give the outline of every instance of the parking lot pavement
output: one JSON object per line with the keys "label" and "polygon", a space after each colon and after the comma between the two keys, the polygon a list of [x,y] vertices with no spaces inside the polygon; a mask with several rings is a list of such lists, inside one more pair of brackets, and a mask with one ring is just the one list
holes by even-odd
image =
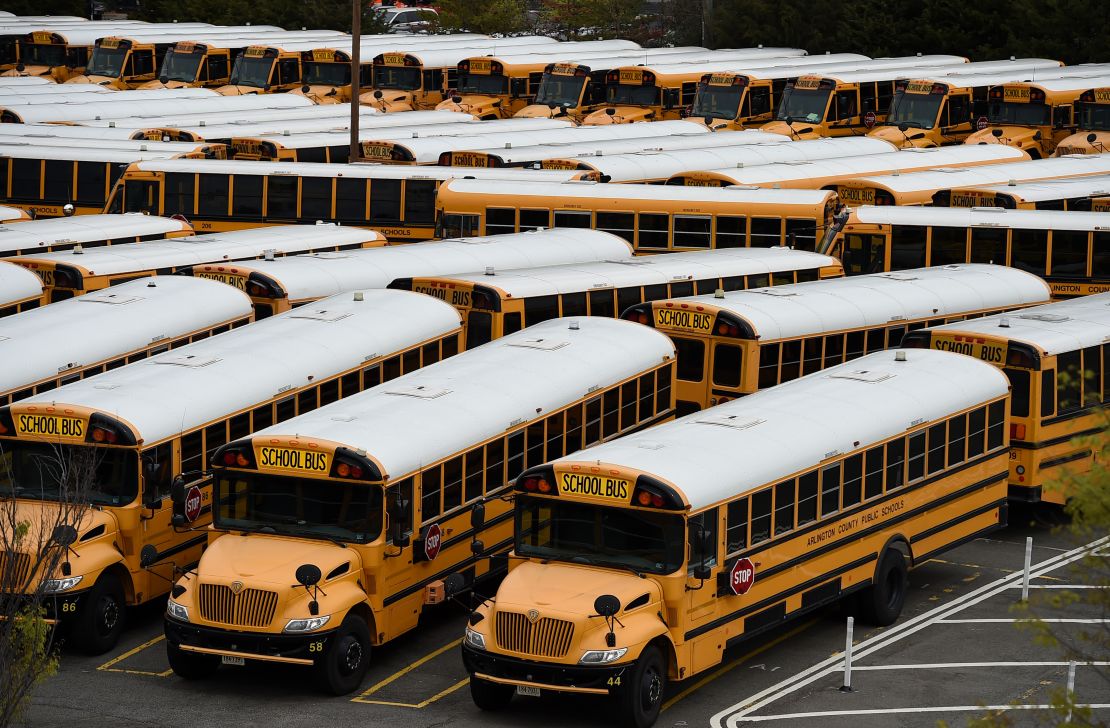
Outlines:
{"label": "parking lot pavement", "polygon": [[[1041,526],[1019,525],[959,547],[914,569],[903,617],[892,627],[873,630],[857,624],[852,693],[841,693],[845,622],[835,608],[804,618],[729,651],[723,665],[669,689],[658,725],[739,728],[752,721],[779,726],[932,726],[941,718],[960,726],[982,705],[1020,701],[1035,705],[1066,678],[1067,667],[1052,650],[1034,646],[1030,637],[1015,630],[1010,606],[1018,599],[1026,535],[1034,535],[1035,590],[1067,585],[1066,540]],[[473,706],[458,651],[465,610],[453,604],[427,615],[417,630],[374,651],[369,675],[359,691],[344,698],[325,697],[314,690],[306,670],[273,664],[222,669],[212,681],[186,682],[170,673],[161,632],[161,610],[153,607],[133,613],[123,643],[109,654],[95,658],[64,652],[60,672],[36,692],[28,717],[31,725],[70,728],[74,725],[177,726],[184,728],[229,724],[274,728],[320,724],[341,726],[367,722],[400,727],[450,724],[467,728],[499,728],[527,724],[536,728],[588,728],[612,725],[607,702],[589,697],[558,695],[516,699],[503,714],[483,714]],[[1077,696],[1084,700],[1110,696],[1110,686],[1096,684],[1093,671],[1080,667],[1076,679]],[[1056,618],[1093,619],[1099,616],[1073,610]],[[1081,628],[1082,623],[1057,623],[1061,629]]]}

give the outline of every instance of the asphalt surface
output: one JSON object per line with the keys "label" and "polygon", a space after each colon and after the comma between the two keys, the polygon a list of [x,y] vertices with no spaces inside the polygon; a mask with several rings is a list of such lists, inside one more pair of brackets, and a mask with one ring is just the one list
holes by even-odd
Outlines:
{"label": "asphalt surface", "polygon": [[[842,691],[846,622],[835,608],[797,620],[768,635],[730,650],[723,665],[670,688],[657,726],[741,728],[753,722],[779,727],[863,728],[897,726],[965,725],[987,706],[1046,704],[1049,692],[1065,684],[1068,668],[1056,650],[1035,645],[1031,635],[1014,624],[1027,536],[1034,536],[1032,594],[1043,594],[1073,582],[1068,553],[1078,545],[1043,522],[1033,523],[1027,513],[1018,513],[1007,529],[952,550],[910,572],[910,592],[900,621],[885,629],[855,629],[851,691]],[[166,660],[159,608],[132,611],[122,643],[110,653],[93,659],[64,650],[59,673],[39,687],[26,717],[29,725],[68,728],[75,726],[244,726],[457,726],[475,728],[528,725],[537,728],[613,726],[608,700],[562,695],[515,699],[504,713],[484,714],[472,705],[458,647],[466,613],[451,603],[426,616],[418,630],[374,651],[371,669],[360,691],[343,699],[317,694],[304,668],[269,665],[222,668],[213,680],[189,683],[172,675]],[[1108,670],[1078,666],[1074,688],[1079,702],[1110,705]],[[1099,627],[1104,616],[1078,605],[1062,609],[1041,609],[1041,617],[1074,621],[1053,623],[1061,631]],[[1039,724],[1036,710],[1010,711],[1016,726]],[[1109,708],[1094,708],[1104,721],[1110,719]]]}

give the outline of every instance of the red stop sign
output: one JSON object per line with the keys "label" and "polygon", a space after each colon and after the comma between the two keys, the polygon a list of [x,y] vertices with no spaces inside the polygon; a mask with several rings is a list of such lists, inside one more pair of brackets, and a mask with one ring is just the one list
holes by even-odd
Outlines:
{"label": "red stop sign", "polygon": [[184,508],[184,515],[189,522],[195,522],[200,515],[201,511],[202,497],[201,490],[198,486],[194,485],[186,493]]}
{"label": "red stop sign", "polygon": [[755,581],[755,567],[751,561],[747,558],[741,558],[734,563],[729,572],[729,586],[733,593],[737,595],[744,595],[751,587]]}
{"label": "red stop sign", "polygon": [[863,118],[863,122],[866,127],[870,129],[874,127],[877,121],[877,117],[874,111],[869,111],[864,114]]}
{"label": "red stop sign", "polygon": [[439,524],[431,524],[427,530],[424,541],[424,549],[426,558],[430,561],[435,559],[439,553],[442,542],[442,532]]}
{"label": "red stop sign", "polygon": [[987,117],[981,115],[976,122],[976,126],[977,130],[983,130],[987,128],[989,123]]}

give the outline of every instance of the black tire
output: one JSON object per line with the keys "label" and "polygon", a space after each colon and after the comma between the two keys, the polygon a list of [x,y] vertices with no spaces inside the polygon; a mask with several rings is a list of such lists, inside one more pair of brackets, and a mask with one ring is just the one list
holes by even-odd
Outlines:
{"label": "black tire", "polygon": [[349,694],[358,688],[363,682],[370,660],[371,635],[365,621],[355,615],[348,615],[331,639],[327,650],[316,662],[314,666],[317,685],[323,691],[337,696]]}
{"label": "black tire", "polygon": [[168,661],[173,672],[178,676],[187,680],[201,680],[209,678],[218,670],[220,663],[220,657],[213,655],[184,651],[177,646],[167,641],[166,645]]}
{"label": "black tire", "polygon": [[470,691],[473,702],[480,710],[492,712],[499,711],[508,706],[515,692],[514,686],[492,682],[472,675],[470,679]]}
{"label": "black tire", "polygon": [[109,572],[101,575],[93,587],[84,598],[70,630],[70,638],[79,650],[90,655],[100,655],[115,647],[123,630],[126,619],[126,602],[123,588],[116,576]]}
{"label": "black tire", "polygon": [[862,592],[859,597],[859,609],[861,619],[875,626],[889,626],[897,620],[904,605],[908,584],[908,570],[905,558],[901,552],[893,548],[888,548],[883,554],[877,567],[873,584]]}
{"label": "black tire", "polygon": [[624,683],[619,694],[620,712],[620,723],[631,728],[649,728],[656,720],[660,711],[667,678],[665,663],[659,649],[649,644],[644,650],[634,666],[625,674]]}

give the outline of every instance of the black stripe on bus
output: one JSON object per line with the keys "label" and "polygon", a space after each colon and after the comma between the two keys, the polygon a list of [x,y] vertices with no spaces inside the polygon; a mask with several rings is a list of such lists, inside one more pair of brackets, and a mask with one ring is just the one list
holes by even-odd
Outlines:
{"label": "black stripe on bus", "polygon": [[476,555],[473,554],[452,566],[423,580],[386,597],[383,601],[383,606],[388,606],[398,601],[421,591],[429,584],[435,581],[443,579],[452,574],[474,565],[483,558],[492,557],[501,551],[509,548],[513,543],[513,538],[511,537]]}
{"label": "black stripe on bus", "polygon": [[919,556],[918,560],[922,563],[945,551],[968,543],[982,537],[1002,528],[1007,524],[1004,518],[997,524],[992,524],[978,531],[968,535],[950,543],[943,545],[932,551]]}
{"label": "black stripe on bus", "polygon": [[1053,417],[1042,419],[1041,425],[1046,426],[1081,418],[1088,415],[1094,414],[1104,405],[1092,404],[1072,411],[1065,414],[1059,414]]}
{"label": "black stripe on bus", "polygon": [[1011,441],[1011,446],[1016,449],[1029,450],[1041,449],[1070,441],[1076,438],[1089,436],[1098,434],[1106,430],[1106,427],[1096,427],[1074,433],[1072,433],[1054,438],[1035,442],[1015,441]]}
{"label": "black stripe on bus", "polygon": [[962,514],[950,520],[932,527],[910,537],[910,543],[912,544],[930,537],[962,523],[968,519],[977,517],[998,508],[1004,507],[1006,501],[1005,498],[989,503],[969,513]]}
{"label": "black stripe on bus", "polygon": [[[471,540],[475,533],[475,529],[469,527],[468,529],[449,539],[443,541],[441,548],[449,548],[463,541]],[[512,508],[503,513],[485,522],[481,528],[483,531],[513,518],[514,512]]]}
{"label": "black stripe on bus", "polygon": [[1085,449],[1075,453],[1045,460],[1039,464],[1038,469],[1042,470],[1058,466],[1092,456],[1092,450]]}
{"label": "black stripe on bus", "polygon": [[181,543],[165,550],[157,553],[155,558],[147,568],[159,563],[172,556],[204,543],[207,539],[207,535],[205,534]]}

